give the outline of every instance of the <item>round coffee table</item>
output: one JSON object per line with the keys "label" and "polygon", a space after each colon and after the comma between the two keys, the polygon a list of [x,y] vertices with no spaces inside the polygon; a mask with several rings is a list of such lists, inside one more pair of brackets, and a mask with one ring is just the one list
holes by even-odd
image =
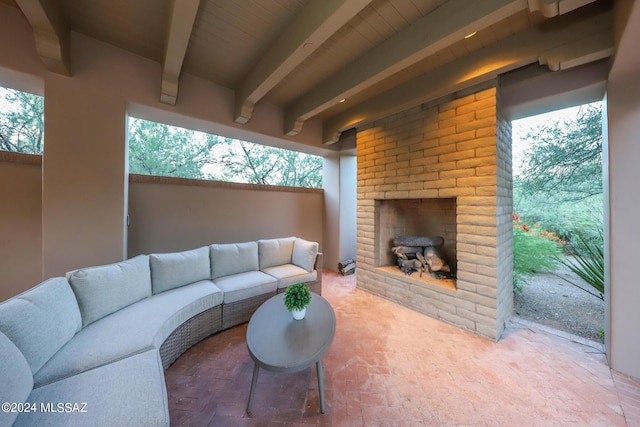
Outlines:
{"label": "round coffee table", "polygon": [[259,368],[275,372],[289,373],[304,370],[316,363],[320,401],[321,412],[325,414],[324,394],[321,359],[328,349],[333,339],[336,326],[335,314],[329,303],[320,295],[312,293],[311,303],[307,307],[305,318],[301,320],[294,320],[291,313],[287,310],[284,304],[284,292],[271,298],[261,305],[252,316],[248,326],[246,340],[249,353],[255,363],[247,409],[247,413],[251,413],[254,395],[258,377]]}

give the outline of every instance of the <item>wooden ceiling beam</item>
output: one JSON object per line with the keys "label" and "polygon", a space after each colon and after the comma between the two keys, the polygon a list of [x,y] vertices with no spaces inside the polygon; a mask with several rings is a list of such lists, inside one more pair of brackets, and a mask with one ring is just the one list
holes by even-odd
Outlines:
{"label": "wooden ceiling beam", "polygon": [[348,22],[373,0],[312,0],[279,37],[251,71],[244,79],[236,91],[234,119],[236,123],[246,124],[251,118],[254,106],[260,99],[285,78],[296,67],[310,55],[331,36]]}
{"label": "wooden ceiling beam", "polygon": [[172,0],[167,29],[167,37],[162,68],[161,96],[160,99],[162,103],[173,105],[177,102],[179,79],[186,52],[199,6],[200,0]]}
{"label": "wooden ceiling beam", "polygon": [[547,18],[550,18],[561,15],[586,5],[595,1],[596,0],[528,0],[529,8],[530,12],[539,11]]}
{"label": "wooden ceiling beam", "polygon": [[71,76],[69,45],[69,31],[66,26],[61,12],[58,8],[57,3],[52,0],[17,0],[16,2],[30,24],[33,30],[37,52],[43,62],[48,70],[63,75]]}
{"label": "wooden ceiling beam", "polygon": [[304,121],[331,107],[344,98],[348,98],[354,94],[360,92],[448,46],[464,38],[464,36],[487,27],[528,8],[527,0],[487,0],[471,2],[467,0],[450,0],[394,36],[364,54],[285,108],[285,122],[284,133],[290,136],[296,135],[300,131]]}
{"label": "wooden ceiling beam", "polygon": [[533,63],[546,64],[552,69],[566,69],[611,55],[613,48],[613,12],[609,10],[592,17],[564,25],[553,25],[528,29],[415,78],[404,83],[325,121],[323,127],[323,138],[325,145],[337,142],[342,131],[401,111],[496,78],[501,74]]}

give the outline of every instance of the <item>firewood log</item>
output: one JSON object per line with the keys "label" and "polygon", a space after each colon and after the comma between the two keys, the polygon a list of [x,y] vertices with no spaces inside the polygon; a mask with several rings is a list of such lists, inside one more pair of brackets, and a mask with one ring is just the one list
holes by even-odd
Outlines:
{"label": "firewood log", "polygon": [[396,236],[393,240],[393,246],[418,246],[422,247],[433,246],[440,246],[444,244],[444,238],[440,236],[435,236],[431,237],[425,236]]}
{"label": "firewood log", "polygon": [[445,263],[442,256],[437,248],[433,247],[426,247],[424,250],[424,257],[425,261],[428,266],[430,272],[440,271],[445,267]]}

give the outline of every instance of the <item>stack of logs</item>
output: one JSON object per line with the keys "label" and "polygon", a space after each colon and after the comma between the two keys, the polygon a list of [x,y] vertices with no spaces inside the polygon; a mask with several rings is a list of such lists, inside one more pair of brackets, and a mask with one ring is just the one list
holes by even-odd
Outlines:
{"label": "stack of logs", "polygon": [[392,251],[397,257],[398,266],[405,274],[409,275],[418,271],[422,277],[423,272],[427,272],[438,278],[446,277],[450,277],[451,270],[445,260],[441,249],[444,243],[444,238],[439,236],[432,237],[418,236],[396,236],[393,240],[393,246]]}
{"label": "stack of logs", "polygon": [[349,259],[339,262],[338,267],[338,271],[340,274],[344,276],[349,275],[355,273],[356,263],[357,262],[353,259]]}

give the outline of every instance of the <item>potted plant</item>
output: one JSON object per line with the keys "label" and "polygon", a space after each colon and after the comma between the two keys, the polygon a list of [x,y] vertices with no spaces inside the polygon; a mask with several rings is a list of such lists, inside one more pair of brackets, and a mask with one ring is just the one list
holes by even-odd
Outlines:
{"label": "potted plant", "polygon": [[301,282],[299,282],[286,288],[285,292],[284,303],[287,309],[292,312],[292,314],[295,320],[300,320],[304,318],[306,312],[306,308],[311,300],[311,293],[308,287]]}

